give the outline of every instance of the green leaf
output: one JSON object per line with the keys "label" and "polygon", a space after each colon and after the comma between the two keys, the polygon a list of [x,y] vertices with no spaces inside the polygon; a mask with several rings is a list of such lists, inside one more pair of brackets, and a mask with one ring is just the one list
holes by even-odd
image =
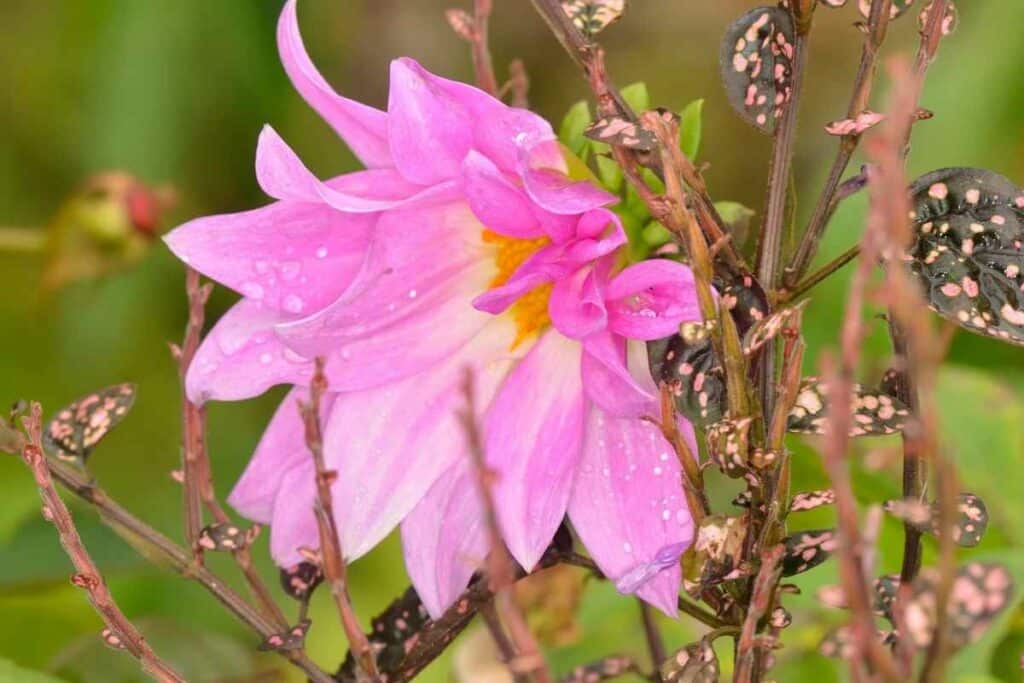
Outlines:
{"label": "green leaf", "polygon": [[585,129],[591,122],[591,116],[587,102],[582,100],[572,106],[564,116],[559,129],[559,140],[577,156],[582,156],[590,142],[583,135]]}
{"label": "green leaf", "polygon": [[604,187],[613,193],[618,194],[622,188],[623,180],[622,170],[614,160],[604,155],[599,154],[594,157],[596,164],[598,174]]}
{"label": "green leaf", "polygon": [[936,392],[944,450],[956,461],[964,489],[974,492],[987,501],[991,528],[995,527],[1018,545],[1024,545],[1024,531],[1018,521],[1024,517],[1024,498],[1017,494],[1024,490],[1024,400],[1020,392],[1003,383],[994,375],[969,368],[948,365],[940,369]]}
{"label": "green leaf", "polygon": [[623,98],[636,113],[647,111],[650,107],[650,96],[645,82],[637,82],[626,86],[620,91]]}
{"label": "green leaf", "polygon": [[650,222],[643,228],[642,237],[645,243],[651,247],[655,248],[663,245],[671,240],[671,234],[662,224],[655,222]]}
{"label": "green leaf", "polygon": [[704,99],[698,99],[691,102],[680,111],[679,132],[679,146],[682,151],[691,161],[696,159],[700,146],[702,134],[702,114]]}
{"label": "green leaf", "polygon": [[58,678],[41,672],[29,670],[19,667],[9,660],[0,658],[0,681],[7,683],[64,683],[64,679]]}

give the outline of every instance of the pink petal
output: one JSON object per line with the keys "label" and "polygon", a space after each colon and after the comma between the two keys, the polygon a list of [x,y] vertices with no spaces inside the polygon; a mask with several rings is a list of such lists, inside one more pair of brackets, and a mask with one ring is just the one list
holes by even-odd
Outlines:
{"label": "pink petal", "polygon": [[683,321],[702,320],[692,270],[674,261],[663,259],[653,259],[634,264],[622,271],[609,284],[607,293],[609,314],[609,326],[611,330],[628,338],[643,340],[660,339],[676,332]]}
{"label": "pink petal", "polygon": [[[650,378],[646,363],[646,349],[638,341],[628,346],[625,339],[609,333],[592,334],[585,340],[582,364],[583,382],[588,398],[609,415],[617,417],[658,416],[658,393]],[[627,347],[631,352],[627,357]]]}
{"label": "pink petal", "polygon": [[408,182],[396,169],[384,168],[346,174],[326,182],[318,180],[270,126],[265,126],[260,136],[256,156],[257,178],[263,191],[276,199],[327,204],[340,211],[354,213],[370,213],[399,208],[411,209],[447,202],[462,196],[456,181],[450,181],[427,188]]}
{"label": "pink petal", "polygon": [[362,263],[376,216],[343,214],[320,204],[276,202],[252,211],[199,218],[182,225],[164,238],[170,249],[182,260],[205,275],[273,309],[296,315],[307,314],[335,300],[346,288]]}
{"label": "pink petal", "polygon": [[576,181],[567,176],[565,163],[562,159],[557,141],[544,141],[521,153],[519,170],[524,182],[524,187],[532,199],[543,208],[555,214],[579,214],[602,206],[614,204],[618,201],[618,197],[605,191],[589,181]]}
{"label": "pink petal", "polygon": [[430,615],[436,619],[453,603],[466,588],[472,575],[482,564],[489,550],[482,506],[477,491],[477,483],[468,458],[464,458],[440,477],[400,525],[406,567],[412,583]]}
{"label": "pink petal", "polygon": [[335,130],[349,146],[357,157],[369,168],[393,166],[387,135],[388,117],[384,112],[338,95],[317,71],[309,57],[302,42],[299,30],[296,9],[296,0],[288,0],[279,19],[277,31],[278,46],[282,63],[293,84],[301,95]]}
{"label": "pink petal", "polygon": [[[680,466],[671,448],[654,425],[638,419],[619,419],[606,416],[595,406],[588,415],[582,461],[569,504],[569,513],[573,526],[602,571],[614,581],[626,576],[639,585],[637,595],[671,616],[675,615],[681,577],[678,563],[666,565],[658,559],[666,547],[693,542],[694,526],[680,483]],[[648,574],[646,582],[635,582],[638,569],[645,574],[652,563],[659,570]],[[696,447],[691,428],[687,435],[692,447]]]}
{"label": "pink petal", "polygon": [[481,228],[463,204],[407,212],[395,211],[381,215],[366,268],[344,295],[331,305],[311,317],[278,327],[278,332],[288,345],[304,356],[328,355],[327,373],[332,388],[345,391],[368,388],[421,371],[458,349],[484,326],[491,316],[472,310],[470,303],[479,292],[486,290],[497,269],[482,247]]}
{"label": "pink petal", "polygon": [[[311,462],[311,456],[305,442],[304,427],[298,408],[298,400],[308,400],[308,392],[304,389],[294,388],[286,396],[279,406],[266,429],[249,463],[228,497],[228,503],[246,518],[265,525],[272,521],[274,501],[281,483],[283,474],[297,465]],[[336,394],[326,394],[322,402],[322,418],[327,419]]]}
{"label": "pink petal", "polygon": [[550,330],[540,338],[535,346],[506,379],[488,412],[485,422],[486,452],[489,464],[498,475],[494,490],[496,507],[505,540],[512,555],[527,571],[533,568],[550,542],[564,515],[580,452],[584,412],[584,402],[580,373],[581,345]]}
{"label": "pink petal", "polygon": [[274,331],[274,326],[290,319],[288,315],[281,313],[252,300],[242,299],[222,317],[204,339],[193,360],[186,377],[186,387],[190,400],[200,404],[210,400],[239,400],[257,396],[270,387],[281,383],[306,384],[313,371],[311,362],[284,346]]}
{"label": "pink petal", "polygon": [[553,326],[561,333],[571,338],[582,339],[604,329],[607,323],[607,313],[605,308],[603,287],[598,275],[590,268],[581,268],[575,274],[561,279],[555,283],[549,303],[549,311]]}
{"label": "pink petal", "polygon": [[319,547],[319,536],[313,508],[316,500],[315,477],[315,468],[311,458],[295,465],[290,469],[278,475],[280,484],[275,497],[270,529],[270,549],[272,557],[278,566],[287,567],[305,560],[300,548],[315,549]]}
{"label": "pink petal", "polygon": [[472,116],[457,99],[438,87],[431,76],[413,60],[399,59],[392,62],[388,110],[388,134],[395,165],[406,178],[423,185],[429,185],[458,177],[463,160],[473,145]]}
{"label": "pink petal", "polygon": [[486,406],[514,361],[506,353],[515,335],[514,326],[496,320],[457,354],[413,377],[370,390],[338,395],[325,434],[325,451],[329,466],[339,471],[339,478],[333,489],[339,532],[346,555],[352,560],[370,550],[408,514],[442,473],[467,456],[465,430],[457,415],[465,401],[462,386],[467,368],[475,370],[476,394],[481,408]]}
{"label": "pink petal", "polygon": [[479,220],[489,229],[506,236],[521,238],[534,238],[544,234],[539,222],[534,215],[530,202],[524,192],[509,181],[489,159],[472,150],[463,162],[463,190],[471,208]]}

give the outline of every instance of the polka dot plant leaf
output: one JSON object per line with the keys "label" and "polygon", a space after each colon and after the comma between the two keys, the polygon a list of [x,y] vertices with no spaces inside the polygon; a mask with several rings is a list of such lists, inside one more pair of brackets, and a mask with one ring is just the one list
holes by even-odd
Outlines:
{"label": "polka dot plant leaf", "polygon": [[835,529],[797,531],[784,539],[785,553],[782,560],[782,575],[787,577],[796,575],[807,571],[825,562],[836,548],[838,543],[838,536]]}
{"label": "polka dot plant leaf", "polygon": [[43,434],[44,445],[59,459],[83,465],[95,446],[115,427],[124,419],[134,404],[136,393],[135,384],[124,383],[105,388],[83,396],[61,410],[50,420]]}
{"label": "polka dot plant leaf", "polygon": [[679,650],[662,664],[660,669],[661,679],[667,683],[715,683],[719,682],[720,665],[716,654],[709,639],[704,638],[697,642],[689,644]]}
{"label": "polka dot plant leaf", "polygon": [[589,37],[593,37],[613,23],[621,18],[626,8],[626,0],[563,0],[562,5],[564,11],[578,29]]}
{"label": "polka dot plant leaf", "polygon": [[721,75],[730,103],[742,118],[767,134],[772,134],[790,99],[792,91],[792,61],[794,54],[794,25],[789,11],[776,7],[763,7],[752,10],[730,25],[723,40],[720,58]]}
{"label": "polka dot plant leaf", "polygon": [[[885,392],[868,389],[855,383],[852,398],[853,417],[848,434],[852,437],[894,434],[903,430],[909,414],[907,407],[898,399]],[[789,416],[788,431],[805,434],[824,434],[828,420],[827,414],[828,400],[826,386],[815,376],[803,380]]]}
{"label": "polka dot plant leaf", "polygon": [[[957,505],[957,514],[953,529],[953,541],[963,547],[973,547],[978,545],[987,529],[988,519],[987,509],[983,500],[974,494],[965,493],[958,496]],[[913,500],[889,500],[883,505],[886,512],[900,519],[921,532],[938,537],[941,531],[940,520],[940,507],[938,503],[928,504]]]}
{"label": "polka dot plant leaf", "polygon": [[1024,212],[1024,191],[1005,177],[989,171],[970,168],[946,168],[924,175],[912,184],[914,240],[907,255],[912,273],[920,283],[931,308],[940,315],[977,334],[987,335],[1015,344],[1024,344]]}

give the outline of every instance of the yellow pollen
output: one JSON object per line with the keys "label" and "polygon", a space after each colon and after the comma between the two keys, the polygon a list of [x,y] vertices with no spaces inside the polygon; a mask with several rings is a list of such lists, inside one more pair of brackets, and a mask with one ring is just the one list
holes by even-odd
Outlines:
{"label": "yellow pollen", "polygon": [[[520,265],[540,249],[551,242],[547,237],[528,239],[507,237],[485,229],[482,234],[483,243],[495,245],[495,261],[498,271],[489,286],[494,288],[505,284]],[[512,350],[532,335],[541,331],[549,325],[548,304],[552,289],[552,284],[546,284],[537,287],[523,295],[508,309],[516,324],[517,334],[511,348]]]}

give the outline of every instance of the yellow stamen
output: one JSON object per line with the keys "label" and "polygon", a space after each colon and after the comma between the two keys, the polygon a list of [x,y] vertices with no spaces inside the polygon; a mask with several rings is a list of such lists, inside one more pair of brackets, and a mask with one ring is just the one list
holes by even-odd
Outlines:
{"label": "yellow stamen", "polygon": [[[482,235],[483,243],[495,245],[495,261],[498,271],[490,284],[491,289],[505,284],[520,265],[540,249],[551,242],[547,237],[528,239],[507,237],[485,229]],[[546,284],[537,287],[520,297],[508,310],[516,324],[517,334],[510,349],[513,349],[532,335],[538,333],[549,325],[548,304],[552,289],[552,284]]]}

